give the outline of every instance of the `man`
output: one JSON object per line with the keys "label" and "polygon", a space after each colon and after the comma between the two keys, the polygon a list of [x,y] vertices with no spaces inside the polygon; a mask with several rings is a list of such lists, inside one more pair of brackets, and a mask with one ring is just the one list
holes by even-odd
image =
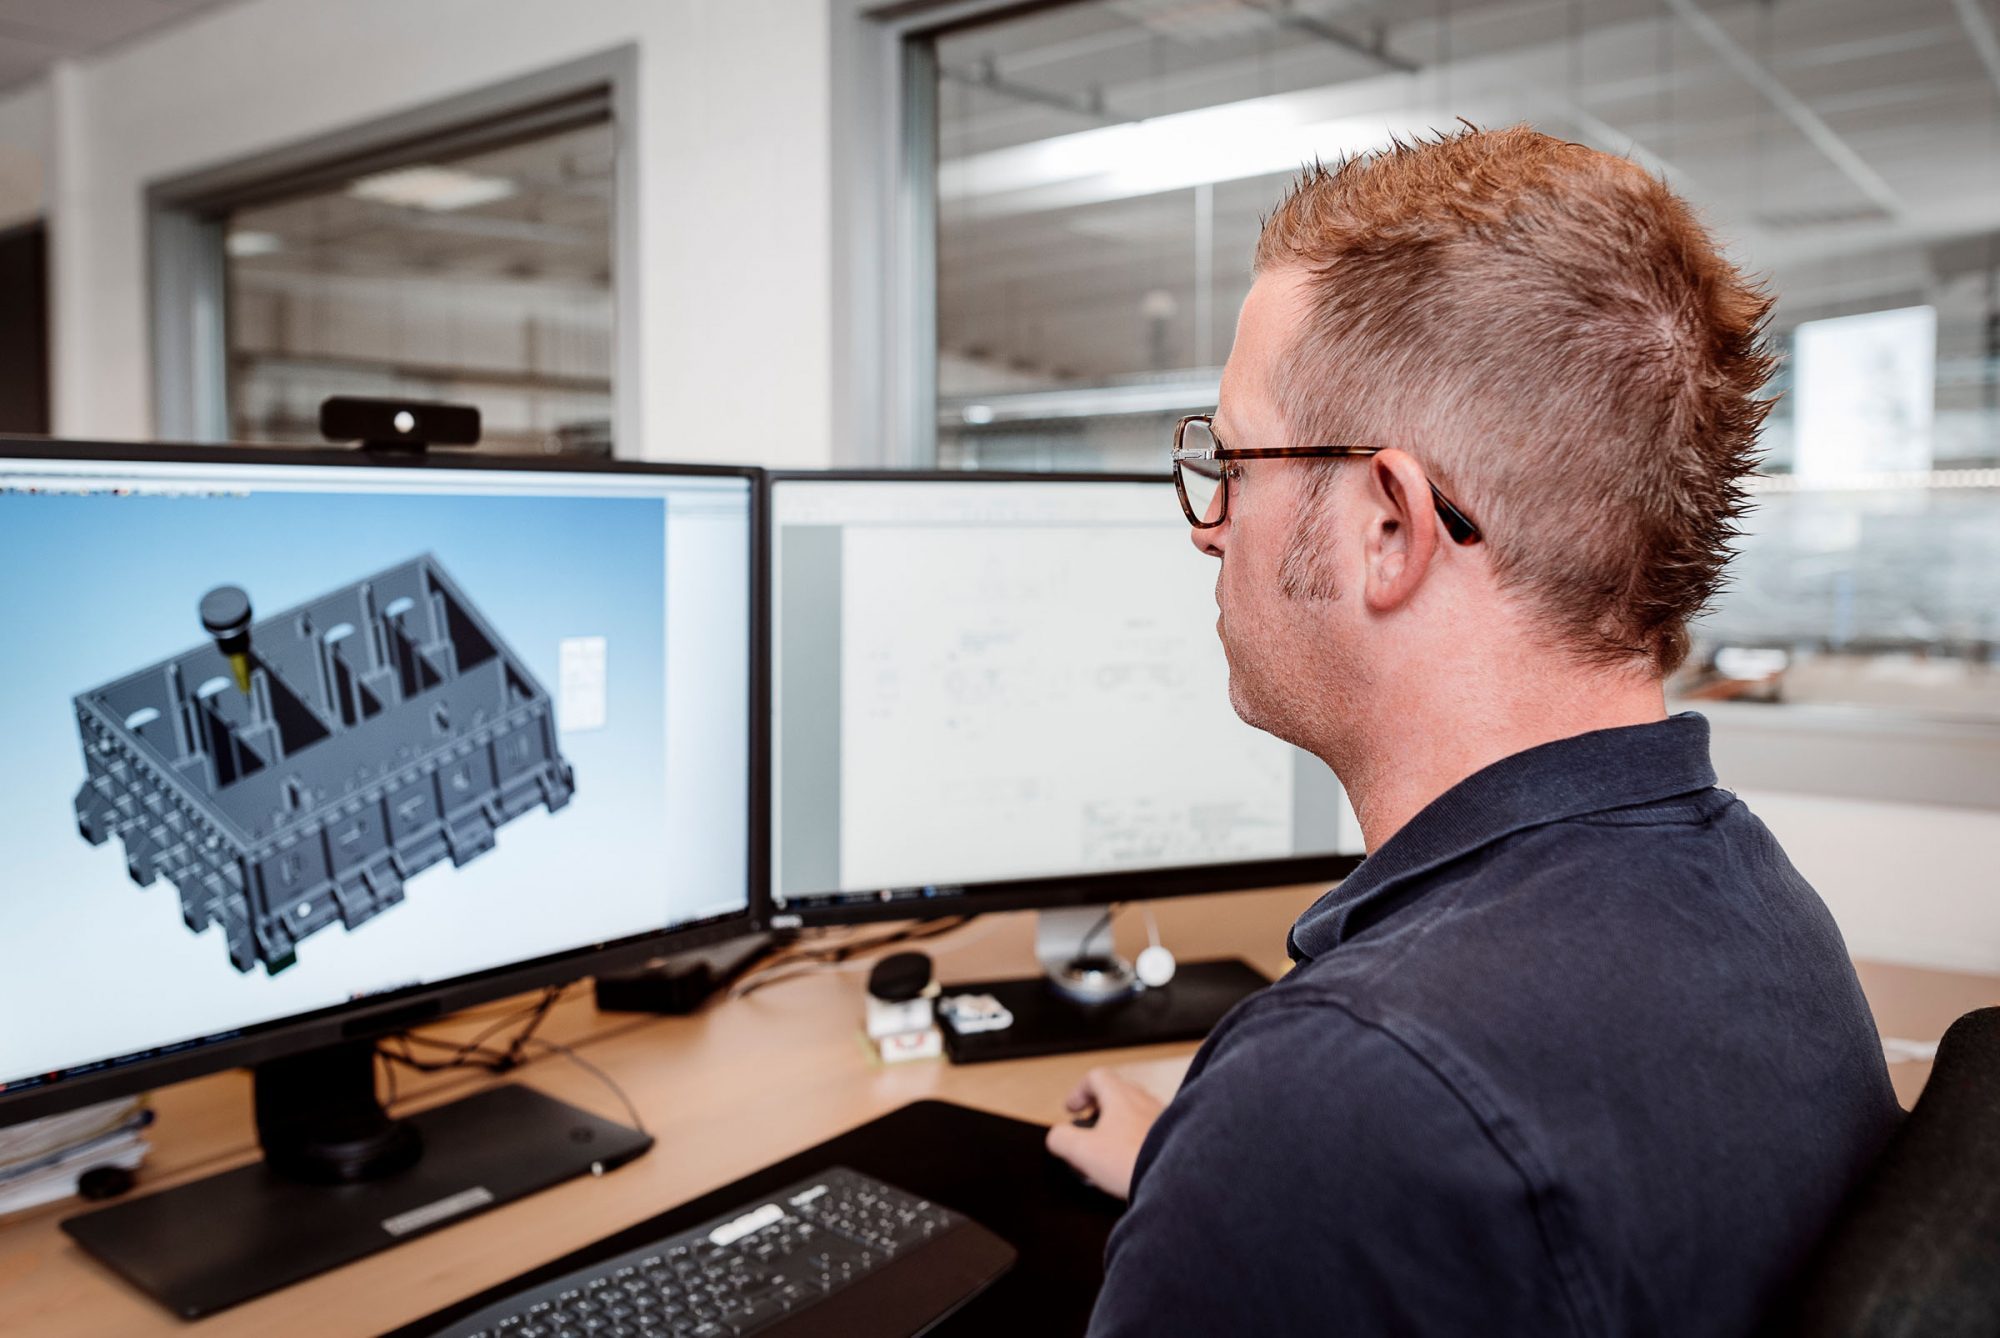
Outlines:
{"label": "man", "polygon": [[1221,564],[1216,590],[1232,700],[1243,719],[1323,758],[1347,787],[1370,853],[1360,870],[1313,905],[1291,930],[1294,970],[1221,1023],[1164,1113],[1133,1086],[1094,1071],[1070,1103],[1096,1122],[1057,1125],[1049,1148],[1131,1205],[1112,1236],[1093,1334],[1739,1335],[1753,1332],[1899,1118],[1872,1020],[1834,923],[1760,822],[1714,780],[1704,719],[1665,715],[1662,682],[1687,653],[1686,623],[1718,589],[1772,369],[1759,340],[1770,301],[1728,266],[1683,202],[1630,163],[1518,128],[1460,133],[1305,174],[1266,225],[1211,432],[1185,427],[1176,453],[1224,472],[1192,535]]}

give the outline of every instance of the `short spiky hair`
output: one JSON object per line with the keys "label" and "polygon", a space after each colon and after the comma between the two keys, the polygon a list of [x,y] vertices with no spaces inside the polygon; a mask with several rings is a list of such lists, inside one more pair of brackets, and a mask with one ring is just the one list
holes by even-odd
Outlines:
{"label": "short spiky hair", "polygon": [[1626,160],[1516,127],[1456,132],[1305,171],[1264,225],[1255,256],[1259,273],[1299,270],[1308,278],[1308,314],[1276,377],[1287,423],[1302,442],[1398,446],[1411,451],[1483,528],[1499,578],[1547,616],[1562,641],[1592,663],[1621,663],[1643,655],[1664,676],[1687,655],[1687,623],[1718,593],[1768,402],[1757,395],[1774,367],[1761,338],[1772,299],[1729,264],[1687,205],[1658,180]]}

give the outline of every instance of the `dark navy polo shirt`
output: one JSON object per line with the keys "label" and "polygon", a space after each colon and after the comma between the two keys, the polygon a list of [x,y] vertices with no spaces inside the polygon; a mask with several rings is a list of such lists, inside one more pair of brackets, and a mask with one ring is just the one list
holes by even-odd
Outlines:
{"label": "dark navy polo shirt", "polygon": [[1746,1335],[1754,1330],[1900,1118],[1871,1015],[1833,919],[1760,821],[1714,780],[1705,719],[1693,714],[1544,744],[1489,766],[1435,800],[1296,922],[1291,973],[1232,1012],[1204,1045],[1139,1155],[1130,1206],[1113,1233],[1091,1334]]}

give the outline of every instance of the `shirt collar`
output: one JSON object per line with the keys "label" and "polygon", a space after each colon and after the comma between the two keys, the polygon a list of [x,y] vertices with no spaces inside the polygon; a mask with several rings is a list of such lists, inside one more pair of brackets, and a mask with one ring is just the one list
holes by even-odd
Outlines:
{"label": "shirt collar", "polygon": [[1436,798],[1359,865],[1355,872],[1320,898],[1295,922],[1286,946],[1295,961],[1312,958],[1339,945],[1357,910],[1398,886],[1514,833],[1597,812],[1649,803],[1710,788],[1716,781],[1709,754],[1709,723],[1703,716],[1688,711],[1657,722],[1595,731],[1537,746],[1490,764]]}

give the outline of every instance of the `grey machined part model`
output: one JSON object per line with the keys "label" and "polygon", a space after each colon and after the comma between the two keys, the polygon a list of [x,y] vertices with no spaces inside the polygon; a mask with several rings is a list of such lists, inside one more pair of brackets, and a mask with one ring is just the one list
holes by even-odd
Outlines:
{"label": "grey machined part model", "polygon": [[247,626],[249,691],[240,691],[223,648],[214,640],[76,696],[74,702],[88,776],[74,800],[79,830],[93,846],[122,837],[130,876],[143,887],[162,874],[179,887],[184,921],[193,933],[220,922],[233,966],[245,973],[261,960],[270,974],[291,966],[298,941],[338,919],[349,931],[403,899],[405,881],[448,856],[458,867],[494,848],[496,828],[540,805],[556,813],[574,793],[574,772],[558,749],[552,700],[432,554],[426,554]]}

